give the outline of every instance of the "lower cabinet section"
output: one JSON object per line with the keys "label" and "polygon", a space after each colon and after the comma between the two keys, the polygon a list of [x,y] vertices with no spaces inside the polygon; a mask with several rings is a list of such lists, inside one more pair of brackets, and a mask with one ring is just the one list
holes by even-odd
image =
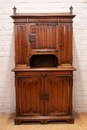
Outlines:
{"label": "lower cabinet section", "polygon": [[24,121],[39,121],[42,123],[46,123],[50,121],[67,121],[71,123],[75,122],[72,116],[72,72],[69,72],[69,74],[63,73],[65,74],[60,75],[60,73],[56,72],[55,73],[51,72],[36,72],[38,73],[32,72],[18,72],[15,74],[16,94],[16,113],[15,124],[19,124]]}

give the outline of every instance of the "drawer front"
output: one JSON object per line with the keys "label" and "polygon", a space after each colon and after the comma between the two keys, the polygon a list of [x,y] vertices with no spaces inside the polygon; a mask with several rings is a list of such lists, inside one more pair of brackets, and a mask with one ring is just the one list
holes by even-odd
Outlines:
{"label": "drawer front", "polygon": [[51,76],[49,77],[54,76],[73,76],[73,72],[69,71],[62,71],[64,72],[60,71],[38,71],[36,72],[32,71],[34,72],[30,71],[28,72],[17,72],[15,73],[15,77],[37,77],[37,76],[41,77],[45,77],[49,76],[47,77]]}

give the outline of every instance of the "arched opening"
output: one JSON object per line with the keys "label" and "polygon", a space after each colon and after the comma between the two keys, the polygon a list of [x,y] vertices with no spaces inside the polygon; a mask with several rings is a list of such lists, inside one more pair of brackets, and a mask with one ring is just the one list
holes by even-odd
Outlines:
{"label": "arched opening", "polygon": [[40,55],[33,55],[30,59],[30,66],[31,68],[36,67],[57,67],[58,65],[58,59],[55,55],[51,54],[47,55],[47,54],[42,55],[44,54]]}

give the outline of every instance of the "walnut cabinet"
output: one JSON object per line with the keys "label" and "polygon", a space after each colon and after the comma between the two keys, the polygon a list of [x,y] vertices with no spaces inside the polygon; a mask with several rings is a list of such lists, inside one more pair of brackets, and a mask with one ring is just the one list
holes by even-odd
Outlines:
{"label": "walnut cabinet", "polygon": [[16,104],[16,111],[15,124],[20,124],[21,122],[32,121],[39,121],[42,123],[46,123],[50,121],[66,121],[70,123],[74,123],[74,119],[72,115],[72,102],[73,80],[73,71],[76,70],[72,65],[73,53],[72,54],[73,38],[73,24],[72,26],[74,16],[72,13],[73,9],[74,8],[70,7],[70,12],[64,13],[31,13],[27,14],[21,13],[16,13],[16,9],[14,6],[13,11],[14,14],[10,17],[12,17],[14,21],[14,36],[15,58],[15,66],[12,71],[16,72],[15,73],[15,82]]}

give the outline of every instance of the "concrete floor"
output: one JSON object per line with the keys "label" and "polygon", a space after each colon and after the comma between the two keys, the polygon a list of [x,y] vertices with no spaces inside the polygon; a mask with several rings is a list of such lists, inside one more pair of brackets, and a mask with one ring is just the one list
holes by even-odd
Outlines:
{"label": "concrete floor", "polygon": [[87,113],[76,113],[74,114],[75,122],[74,124],[69,124],[65,122],[49,122],[49,123],[44,125],[38,122],[39,123],[33,123],[35,122],[31,123],[23,123],[19,125],[14,125],[14,116],[15,118],[14,114],[0,114],[0,130],[87,130]]}

